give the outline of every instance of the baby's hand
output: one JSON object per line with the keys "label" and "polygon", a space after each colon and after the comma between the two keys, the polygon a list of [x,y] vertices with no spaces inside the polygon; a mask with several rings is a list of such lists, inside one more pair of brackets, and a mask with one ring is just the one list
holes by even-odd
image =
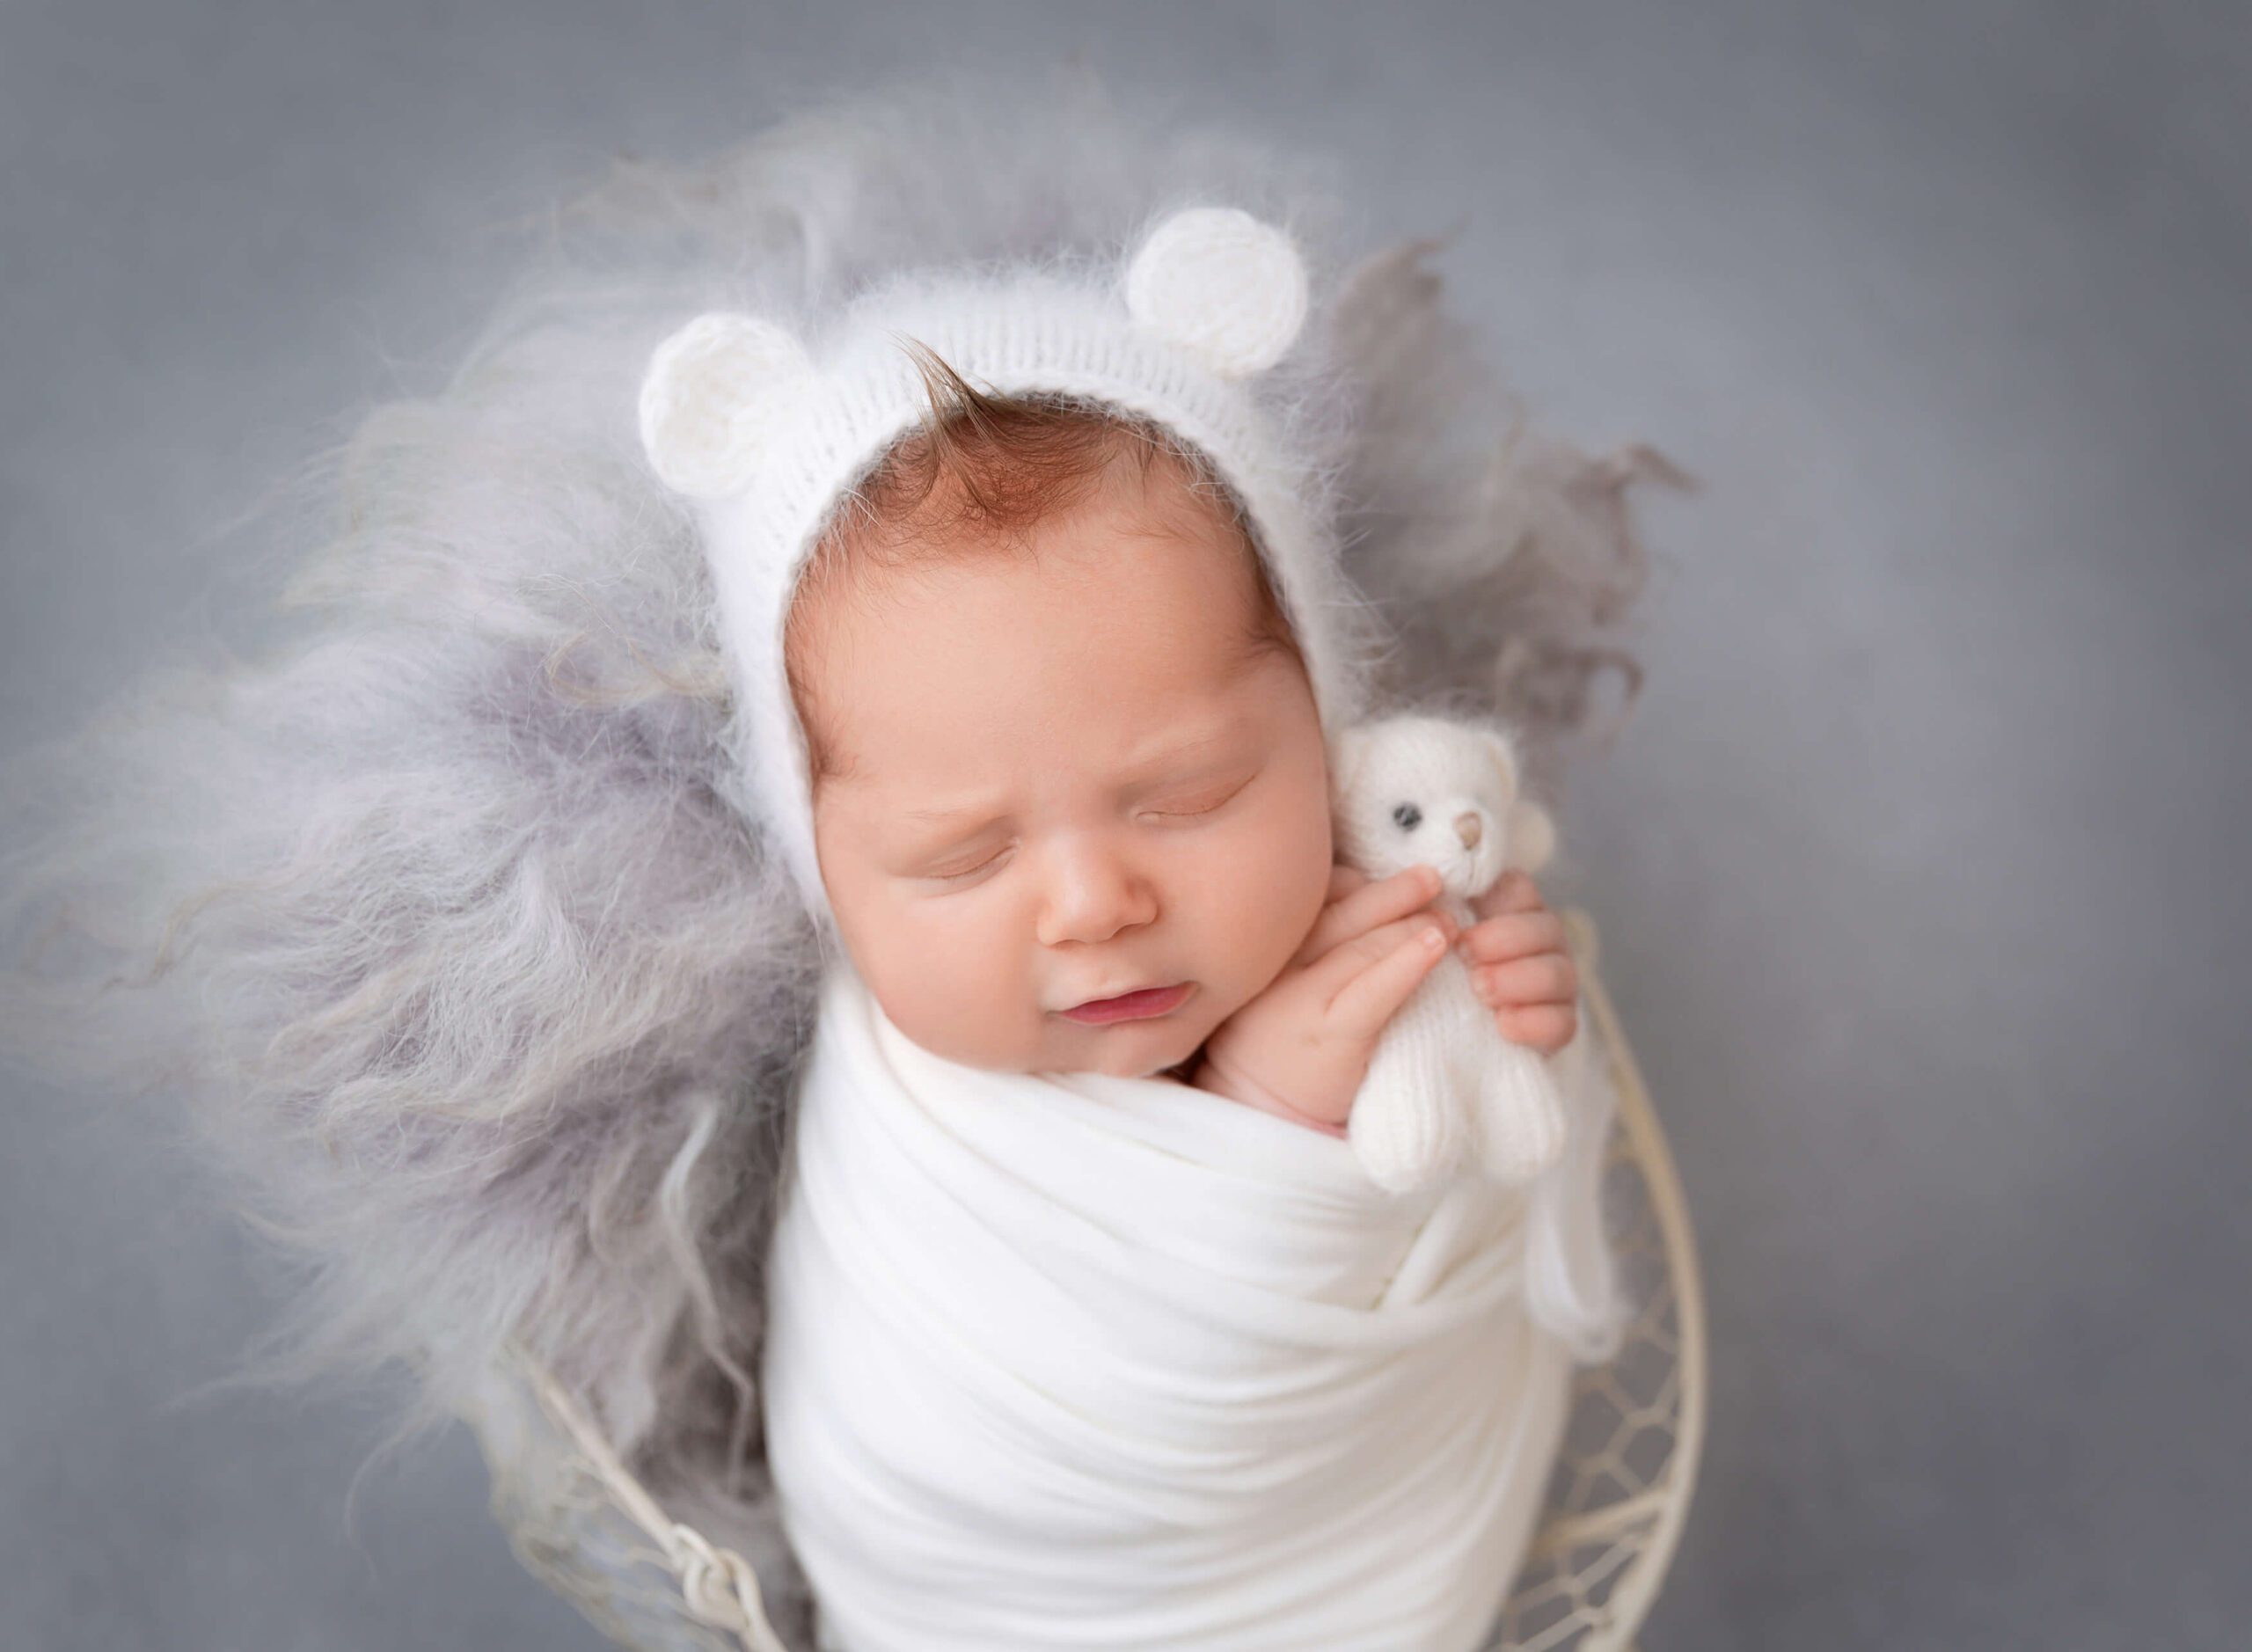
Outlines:
{"label": "baby's hand", "polygon": [[1566,947],[1562,921],[1546,908],[1530,874],[1512,870],[1471,903],[1480,920],[1459,935],[1456,948],[1471,966],[1473,984],[1481,999],[1495,1010],[1497,1026],[1505,1037],[1551,1056],[1568,1044],[1577,1029],[1576,998],[1579,989],[1576,966]]}
{"label": "baby's hand", "polygon": [[1375,883],[1349,866],[1334,868],[1327,901],[1302,947],[1273,983],[1214,1030],[1190,1081],[1196,1086],[1341,1135],[1384,1028],[1443,955],[1458,926],[1444,910],[1425,910],[1442,888],[1437,872],[1419,865]]}

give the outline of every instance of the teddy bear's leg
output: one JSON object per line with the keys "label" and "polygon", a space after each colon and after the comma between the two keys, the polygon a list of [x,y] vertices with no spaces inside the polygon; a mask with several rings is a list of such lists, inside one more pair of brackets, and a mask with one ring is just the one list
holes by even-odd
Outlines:
{"label": "teddy bear's leg", "polygon": [[1348,1139],[1364,1169],[1376,1184],[1392,1192],[1406,1192],[1431,1184],[1450,1170],[1466,1146],[1463,1120],[1465,1095],[1445,1057],[1446,1045],[1427,1016],[1412,1017],[1403,1011],[1378,1047],[1348,1120]]}
{"label": "teddy bear's leg", "polygon": [[1550,1168],[1561,1156],[1564,1145],[1565,1122],[1562,1098],[1548,1065],[1536,1051],[1501,1040],[1482,1070],[1479,1093],[1479,1146],[1481,1161],[1494,1178],[1512,1185],[1530,1181]]}

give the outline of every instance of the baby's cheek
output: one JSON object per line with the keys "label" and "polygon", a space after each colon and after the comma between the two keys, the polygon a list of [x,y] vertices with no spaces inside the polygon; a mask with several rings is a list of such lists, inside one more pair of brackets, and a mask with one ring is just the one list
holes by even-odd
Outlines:
{"label": "baby's cheek", "polygon": [[1027,1041],[1036,1034],[1035,1006],[1027,1006],[1020,960],[998,955],[988,935],[939,909],[943,903],[909,903],[862,910],[850,930],[840,920],[848,952],[888,1019],[914,1042],[932,1052],[969,1065],[1005,1069],[1020,1064]]}
{"label": "baby's cheek", "polygon": [[1287,965],[1316,921],[1327,895],[1330,870],[1327,833],[1307,835],[1271,829],[1247,832],[1232,839],[1204,871],[1213,942],[1226,956],[1228,975],[1239,1005],[1265,990]]}

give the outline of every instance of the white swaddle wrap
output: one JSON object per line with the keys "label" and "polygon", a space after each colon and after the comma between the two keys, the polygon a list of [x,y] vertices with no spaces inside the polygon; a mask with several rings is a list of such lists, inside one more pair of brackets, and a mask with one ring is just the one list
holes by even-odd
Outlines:
{"label": "white swaddle wrap", "polygon": [[785,1526],[821,1602],[824,1648],[856,1652],[989,1652],[1057,1648],[1368,1648],[1370,1652],[1473,1652],[1483,1641],[1530,1536],[1564,1420],[1570,1354],[1527,1312],[1525,1199],[1469,1175],[1421,1195],[1391,1195],[1369,1182],[1345,1142],[1166,1079],[985,1072],[933,1056],[896,1031],[847,961],[832,964],[800,1096],[793,1154],[771,1253],[764,1395],[768,1449]]}

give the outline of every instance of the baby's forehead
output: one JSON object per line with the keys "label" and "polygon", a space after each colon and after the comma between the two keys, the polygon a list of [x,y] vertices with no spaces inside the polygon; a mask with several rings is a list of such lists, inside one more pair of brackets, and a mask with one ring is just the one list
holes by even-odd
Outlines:
{"label": "baby's forehead", "polygon": [[[1264,748],[1288,666],[1236,616],[1190,640],[1143,614],[1115,614],[1092,588],[1079,611],[1103,630],[1110,647],[1080,650],[995,641],[993,671],[980,659],[936,678],[886,658],[880,646],[857,647],[813,697],[808,732],[830,781],[904,808],[969,790],[1033,788],[1071,773],[1126,783],[1247,756]],[[1069,684],[1051,698],[1031,684],[1043,672],[1069,674]],[[1053,603],[1024,609],[1028,630],[1054,623]],[[969,660],[979,649],[954,647],[949,638],[931,653],[940,659]],[[929,634],[948,629],[941,609],[922,616],[917,628]],[[997,603],[1012,601],[1005,585],[997,587]]]}
{"label": "baby's forehead", "polygon": [[790,669],[801,720],[819,774],[841,779],[867,768],[863,753],[886,771],[899,766],[903,742],[952,746],[930,727],[934,718],[1006,721],[1016,700],[1035,701],[1045,691],[1078,704],[1078,713],[1116,735],[1130,728],[1135,706],[1153,698],[1185,707],[1230,704],[1289,631],[1259,570],[1258,552],[1232,501],[1167,452],[1116,454],[1097,484],[1035,522],[1000,527],[946,500],[880,533],[856,535],[825,548],[828,561],[793,602]]}
{"label": "baby's forehead", "polygon": [[1136,548],[1156,541],[1190,542],[1203,553],[1196,558],[1137,557],[1137,574],[1146,581],[1179,588],[1213,586],[1218,572],[1240,603],[1257,595],[1257,551],[1232,501],[1180,459],[1162,449],[1127,448],[1113,459],[1095,485],[1031,521],[996,525],[961,499],[959,484],[944,478],[913,511],[887,523],[866,521],[823,545],[791,600],[793,641],[824,626],[832,618],[918,613],[939,618],[974,584],[992,601],[1030,604],[1036,587],[1014,576],[1031,566],[1056,576],[1038,589],[1049,600],[1079,591],[1087,602],[1103,603],[1100,559],[1135,555]]}

